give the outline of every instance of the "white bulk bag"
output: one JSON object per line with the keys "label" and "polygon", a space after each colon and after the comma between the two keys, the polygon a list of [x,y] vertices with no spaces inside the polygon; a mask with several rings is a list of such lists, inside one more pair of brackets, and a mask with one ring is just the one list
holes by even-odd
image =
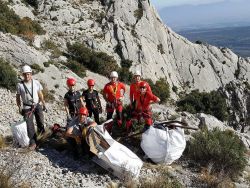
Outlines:
{"label": "white bulk bag", "polygon": [[29,142],[30,140],[28,136],[27,130],[27,126],[26,121],[21,121],[11,125],[11,128],[14,139],[21,147],[24,147],[29,146]]}
{"label": "white bulk bag", "polygon": [[109,134],[108,131],[104,131],[102,125],[98,125],[95,129],[108,143],[111,146],[104,152],[99,152],[98,154],[98,158],[94,158],[94,162],[95,162],[107,170],[111,171],[114,175],[120,178],[124,178],[126,176],[138,177],[143,163],[139,157],[126,147],[113,139]]}
{"label": "white bulk bag", "polygon": [[158,129],[151,126],[146,132],[142,134],[142,136],[141,147],[145,153],[153,162],[158,163],[163,163],[170,164],[174,161],[180,158],[186,146],[186,141],[184,135],[184,130],[178,127],[174,129],[168,129],[166,126],[165,130]]}

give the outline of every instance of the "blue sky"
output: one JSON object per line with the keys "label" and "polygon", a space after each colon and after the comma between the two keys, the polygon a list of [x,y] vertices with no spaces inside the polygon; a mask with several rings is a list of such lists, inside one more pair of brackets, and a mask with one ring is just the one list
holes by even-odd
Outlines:
{"label": "blue sky", "polygon": [[157,8],[160,15],[162,19],[167,25],[176,30],[191,28],[217,27],[238,26],[250,26],[250,0],[151,0],[151,3]]}
{"label": "blue sky", "polygon": [[186,6],[187,4],[191,5],[208,4],[213,3],[227,1],[234,2],[238,2],[243,1],[245,0],[151,0],[151,1],[156,8],[160,9],[164,7],[174,6],[183,5],[185,4]]}

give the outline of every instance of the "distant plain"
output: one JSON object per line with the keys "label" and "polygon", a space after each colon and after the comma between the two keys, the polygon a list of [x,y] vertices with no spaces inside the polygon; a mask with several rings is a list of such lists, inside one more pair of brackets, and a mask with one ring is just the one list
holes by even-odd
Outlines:
{"label": "distant plain", "polygon": [[183,36],[189,40],[193,42],[199,41],[220,47],[225,47],[230,48],[233,52],[242,57],[250,57],[250,26],[246,26],[242,27],[228,27],[224,28],[206,29],[195,29],[178,31],[179,34]]}

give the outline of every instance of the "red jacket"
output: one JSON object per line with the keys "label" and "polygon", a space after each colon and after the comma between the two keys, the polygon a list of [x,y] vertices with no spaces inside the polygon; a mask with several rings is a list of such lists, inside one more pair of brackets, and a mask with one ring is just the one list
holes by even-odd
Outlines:
{"label": "red jacket", "polygon": [[[134,82],[136,83],[132,83],[130,86],[130,101],[134,101],[136,96],[136,94],[140,92],[140,90],[139,86],[140,82]],[[147,83],[147,87],[145,88],[147,88],[147,92],[153,93],[152,92],[150,85]]]}
{"label": "red jacket", "polygon": [[125,92],[125,86],[122,82],[118,82],[112,83],[114,82],[110,82],[106,84],[103,91],[106,98],[107,98],[108,102],[114,102],[121,97],[123,97]]}
{"label": "red jacket", "polygon": [[151,93],[153,92],[148,92],[148,91],[144,94],[146,95],[142,95],[139,93],[138,92],[135,99],[136,101],[136,110],[139,111],[146,111],[150,110],[150,106],[151,102],[157,102],[157,98],[159,97],[157,97],[153,94]]}

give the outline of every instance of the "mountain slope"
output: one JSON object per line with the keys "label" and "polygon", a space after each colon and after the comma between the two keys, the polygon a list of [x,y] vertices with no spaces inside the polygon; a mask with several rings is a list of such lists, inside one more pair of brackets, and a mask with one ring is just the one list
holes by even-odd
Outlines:
{"label": "mountain slope", "polygon": [[[250,60],[239,57],[229,49],[225,48],[221,49],[207,44],[195,44],[182,37],[163,24],[156,11],[149,1],[138,0],[134,1],[129,1],[119,0],[115,1],[107,0],[81,2],[83,1],[61,0],[40,0],[38,4],[38,8],[32,12],[27,10],[27,16],[34,17],[43,27],[47,31],[46,35],[36,36],[33,42],[33,47],[29,47],[29,43],[23,41],[19,38],[13,40],[19,40],[24,44],[23,49],[29,49],[43,56],[37,56],[38,62],[42,63],[45,59],[52,58],[52,54],[41,48],[41,45],[44,40],[52,40],[62,49],[60,50],[67,52],[66,43],[82,42],[88,45],[92,49],[105,52],[113,56],[119,62],[123,59],[128,59],[134,61],[131,70],[132,72],[138,69],[142,70],[143,77],[150,78],[155,81],[161,78],[166,78],[172,89],[173,86],[177,87],[179,92],[188,92],[194,89],[207,92],[221,88],[227,97],[228,103],[231,107],[233,119],[239,123],[242,118],[245,123],[249,118],[250,110],[247,104],[249,100]],[[18,50],[9,54],[9,51],[13,51],[12,45],[5,44],[6,34],[1,34],[0,41],[1,45],[0,54],[14,63],[20,64],[25,62],[29,64],[37,60],[28,60],[28,57],[18,55]],[[15,12],[21,16],[25,15],[21,9],[24,5],[18,0],[9,5],[14,8]],[[232,102],[236,95],[238,100],[237,105],[241,107],[235,108],[235,102]],[[225,90],[227,85],[231,85],[233,89],[229,91]],[[177,99],[178,95],[173,92],[171,94],[172,98]],[[34,9],[29,6],[29,10]]]}

